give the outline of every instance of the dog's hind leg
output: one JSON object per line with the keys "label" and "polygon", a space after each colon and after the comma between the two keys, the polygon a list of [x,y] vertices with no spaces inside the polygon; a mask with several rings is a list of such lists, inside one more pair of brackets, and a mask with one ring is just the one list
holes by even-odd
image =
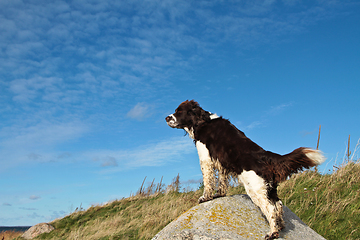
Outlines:
{"label": "dog's hind leg", "polygon": [[276,217],[276,224],[278,229],[280,230],[284,228],[285,226],[285,224],[283,218],[283,206],[282,201],[278,198],[277,189],[277,184],[272,184],[274,185],[268,186],[268,195],[267,195],[271,202],[274,203],[275,207]]}
{"label": "dog's hind leg", "polygon": [[196,145],[200,161],[201,171],[202,171],[204,187],[204,191],[203,195],[198,199],[199,203],[205,202],[213,199],[215,180],[214,164],[211,160],[210,154],[208,150],[204,144],[197,140]]}
{"label": "dog's hind leg", "polygon": [[279,229],[279,231],[285,228],[285,223],[283,219],[283,204],[281,200],[279,200],[275,202],[276,212],[276,224]]}
{"label": "dog's hind leg", "polygon": [[[279,237],[279,231],[283,228],[282,222],[283,224],[282,217],[282,203],[276,203],[270,200],[268,196],[268,187],[264,179],[259,176],[253,171],[243,171],[239,176],[239,180],[243,183],[246,191],[254,203],[256,205],[260,208],[262,212],[265,216],[270,226],[270,233],[265,236],[265,239],[269,240],[274,239]],[[281,219],[278,217],[281,216]]]}

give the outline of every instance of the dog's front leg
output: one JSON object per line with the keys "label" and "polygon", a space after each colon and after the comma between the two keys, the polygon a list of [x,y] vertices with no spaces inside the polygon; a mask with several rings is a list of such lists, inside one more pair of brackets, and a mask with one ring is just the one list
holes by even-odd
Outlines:
{"label": "dog's front leg", "polygon": [[215,183],[214,168],[213,162],[211,160],[210,154],[205,144],[204,144],[197,140],[196,145],[200,161],[200,164],[203,177],[204,189],[203,195],[198,199],[199,203],[205,202],[213,199],[214,187]]}
{"label": "dog's front leg", "polygon": [[222,197],[226,196],[229,184],[229,177],[227,172],[218,161],[215,164],[215,168],[218,169],[218,190],[214,198],[218,197]]}

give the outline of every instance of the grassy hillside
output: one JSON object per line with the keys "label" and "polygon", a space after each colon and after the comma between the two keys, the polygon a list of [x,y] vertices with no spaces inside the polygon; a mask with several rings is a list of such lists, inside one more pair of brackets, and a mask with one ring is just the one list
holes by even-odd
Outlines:
{"label": "grassy hillside", "polygon": [[[77,211],[61,219],[55,220],[51,224],[57,229],[50,233],[41,235],[36,239],[151,239],[155,234],[185,211],[197,204],[197,200],[201,194],[201,190],[186,192],[179,192],[179,177],[176,177],[166,192],[161,184],[156,185],[153,183],[146,188],[141,187],[136,196],[119,200],[100,206],[93,206],[85,211]],[[332,174],[321,175],[313,171],[308,171],[295,175],[290,179],[279,186],[279,194],[284,203],[306,223],[317,232],[329,240],[350,239],[360,239],[360,184],[360,163],[351,162],[340,167]],[[244,189],[240,186],[230,188],[229,195],[244,193]]]}

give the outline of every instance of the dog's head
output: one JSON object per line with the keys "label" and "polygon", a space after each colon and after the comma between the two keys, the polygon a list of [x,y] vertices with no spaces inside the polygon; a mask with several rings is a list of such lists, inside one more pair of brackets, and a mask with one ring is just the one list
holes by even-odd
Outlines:
{"label": "dog's head", "polygon": [[211,119],[211,113],[208,112],[204,110],[200,107],[198,103],[193,100],[189,101],[188,99],[180,104],[173,114],[170,115],[165,118],[168,125],[173,128],[189,129],[193,129],[197,126],[204,122],[210,121]]}

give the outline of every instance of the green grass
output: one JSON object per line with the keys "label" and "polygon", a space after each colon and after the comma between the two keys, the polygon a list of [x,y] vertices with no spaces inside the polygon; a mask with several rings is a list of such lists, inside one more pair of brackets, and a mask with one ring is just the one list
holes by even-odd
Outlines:
{"label": "green grass", "polygon": [[360,239],[360,231],[358,226],[360,226],[360,163],[351,162],[341,167],[332,174],[321,175],[311,171],[307,171],[294,177],[289,181],[283,183],[279,189],[279,194],[285,204],[307,224],[321,235],[328,239]]}
{"label": "green grass", "polygon": [[[141,187],[136,195],[109,203],[102,206],[93,206],[85,211],[77,211],[68,216],[50,223],[56,228],[50,233],[41,235],[35,239],[121,239],[125,240],[140,239],[150,239],[165,226],[190,208],[197,204],[197,199],[202,195],[202,189],[186,192],[178,192],[180,182],[177,176],[166,192],[161,184],[152,184],[146,188]],[[351,239],[360,239],[360,184],[360,163],[351,162],[338,168],[334,173],[322,175],[310,170],[293,176],[279,186],[279,196],[287,207],[288,207],[313,229],[328,240]],[[229,195],[245,193],[243,186],[229,188]]]}

